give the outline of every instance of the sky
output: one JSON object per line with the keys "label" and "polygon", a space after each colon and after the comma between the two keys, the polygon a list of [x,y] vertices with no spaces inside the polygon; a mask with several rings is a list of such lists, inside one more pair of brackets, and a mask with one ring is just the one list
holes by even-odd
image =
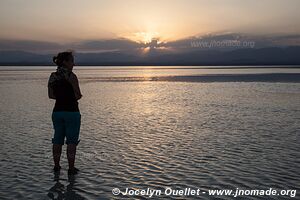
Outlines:
{"label": "sky", "polygon": [[153,38],[159,38],[160,41],[174,41],[189,37],[215,33],[241,33],[257,35],[271,34],[282,35],[287,35],[300,34],[300,0],[162,0],[158,1],[152,0],[61,0],[57,1],[49,0],[0,0],[0,39],[45,41],[62,43],[119,38],[126,38],[138,42],[148,42]]}

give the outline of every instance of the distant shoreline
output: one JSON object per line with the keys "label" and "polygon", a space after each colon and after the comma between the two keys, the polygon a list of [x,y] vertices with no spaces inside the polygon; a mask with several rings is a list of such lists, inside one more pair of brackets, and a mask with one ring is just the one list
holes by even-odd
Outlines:
{"label": "distant shoreline", "polygon": [[[152,63],[144,64],[123,64],[115,63],[113,64],[83,64],[77,65],[75,66],[82,67],[98,67],[96,66],[103,67],[155,67],[173,67],[171,66],[178,67],[201,67],[201,69],[245,69],[266,68],[300,68],[300,64],[184,64],[186,65],[180,64],[150,64]],[[55,67],[55,65],[42,63],[44,64],[30,63],[0,63],[0,67]],[[187,69],[198,69],[196,68],[184,68]],[[208,68],[204,68],[202,67],[207,67]],[[169,68],[167,69],[171,69],[173,68]]]}
{"label": "distant shoreline", "polygon": [[[187,70],[191,69],[191,70],[195,69],[204,70],[244,70],[255,69],[259,70],[268,69],[279,69],[296,70],[300,69],[300,65],[263,65],[251,66],[247,65],[227,66],[214,66],[216,65],[211,66],[205,65],[207,66],[182,66],[184,65],[176,66],[166,66],[168,65],[162,66],[150,66],[146,65],[144,66],[136,65],[138,66],[133,65],[125,66],[126,65],[120,66],[79,66],[81,65],[74,67],[78,70],[119,70],[123,68],[127,70]],[[29,71],[44,71],[55,70],[57,66],[51,65],[46,65],[42,66],[38,65],[23,65],[15,66],[17,65],[5,66],[1,66],[0,64],[0,71],[20,71],[24,70]]]}

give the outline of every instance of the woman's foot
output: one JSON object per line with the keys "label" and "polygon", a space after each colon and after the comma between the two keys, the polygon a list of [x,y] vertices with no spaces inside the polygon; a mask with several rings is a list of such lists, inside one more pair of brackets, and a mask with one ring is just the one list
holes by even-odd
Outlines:
{"label": "woman's foot", "polygon": [[59,172],[61,168],[61,166],[54,166],[53,171],[55,172]]}
{"label": "woman's foot", "polygon": [[70,175],[74,175],[78,173],[79,169],[78,169],[74,167],[75,168],[69,169],[68,170],[68,174]]}

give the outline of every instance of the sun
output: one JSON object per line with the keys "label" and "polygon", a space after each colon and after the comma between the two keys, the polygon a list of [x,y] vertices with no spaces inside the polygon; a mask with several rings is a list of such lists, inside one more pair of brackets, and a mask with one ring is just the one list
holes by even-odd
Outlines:
{"label": "sun", "polygon": [[152,32],[148,31],[150,32],[135,32],[127,35],[123,35],[123,37],[133,41],[137,43],[141,44],[140,50],[142,51],[142,54],[146,54],[153,50],[164,50],[168,49],[163,45],[168,41],[162,39],[160,36],[161,35],[157,32]]}
{"label": "sun", "polygon": [[132,39],[137,42],[146,44],[151,43],[151,41],[155,38],[159,38],[159,33],[155,32],[136,32],[135,34],[134,32]]}

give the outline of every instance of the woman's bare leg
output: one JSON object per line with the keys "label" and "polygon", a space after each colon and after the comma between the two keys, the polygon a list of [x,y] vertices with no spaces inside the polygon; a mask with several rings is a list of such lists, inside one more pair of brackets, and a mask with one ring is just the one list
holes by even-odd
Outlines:
{"label": "woman's bare leg", "polygon": [[53,153],[54,167],[58,168],[60,167],[59,162],[60,164],[60,158],[62,150],[62,145],[58,144],[53,144],[53,148],[52,151]]}
{"label": "woman's bare leg", "polygon": [[74,144],[68,144],[67,147],[67,157],[69,165],[69,169],[72,170],[74,169],[75,160],[76,150],[76,146],[78,145]]}

